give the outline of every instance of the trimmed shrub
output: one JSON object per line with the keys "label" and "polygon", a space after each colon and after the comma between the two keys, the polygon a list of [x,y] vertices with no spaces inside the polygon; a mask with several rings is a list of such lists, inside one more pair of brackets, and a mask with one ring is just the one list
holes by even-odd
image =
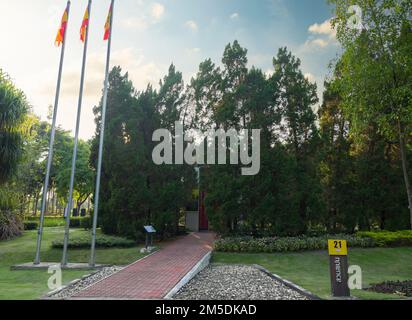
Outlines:
{"label": "trimmed shrub", "polygon": [[347,235],[335,235],[333,236],[309,237],[304,236],[298,237],[283,237],[261,238],[246,237],[228,238],[220,239],[215,242],[215,250],[222,252],[249,253],[265,253],[288,252],[323,250],[327,249],[327,240],[337,238],[348,241],[349,247],[358,247],[367,248],[376,246],[372,238],[363,238]]}
{"label": "trimmed shrub", "polygon": [[38,225],[40,225],[36,222],[32,221],[25,221],[23,222],[24,226],[24,230],[31,231],[29,230],[34,230],[38,229]]}
{"label": "trimmed shrub", "polygon": [[365,232],[358,232],[357,235],[360,238],[371,238],[375,242],[377,246],[382,247],[391,247],[408,246],[412,246],[412,230],[407,230],[403,231],[399,231],[393,232],[387,231]]}
{"label": "trimmed shrub", "polygon": [[80,219],[80,227],[86,230],[91,230],[93,225],[93,217],[91,216],[85,216]]}
{"label": "trimmed shrub", "polygon": [[70,228],[80,228],[81,226],[81,219],[83,218],[77,217],[71,217],[70,220]]}
{"label": "trimmed shrub", "polygon": [[[100,234],[96,236],[96,247],[101,248],[130,248],[136,246],[136,243],[132,240],[124,238]],[[90,248],[91,242],[91,234],[87,235],[74,235],[70,237],[69,248],[75,249]],[[63,248],[63,239],[52,242],[52,247],[60,249]]]}

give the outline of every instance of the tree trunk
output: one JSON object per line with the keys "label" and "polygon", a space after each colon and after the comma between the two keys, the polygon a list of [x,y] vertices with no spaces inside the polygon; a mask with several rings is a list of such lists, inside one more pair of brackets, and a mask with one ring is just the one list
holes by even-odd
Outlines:
{"label": "tree trunk", "polygon": [[35,198],[33,212],[33,216],[36,216],[37,214],[37,209],[39,197],[39,193],[36,193]]}
{"label": "tree trunk", "polygon": [[52,193],[52,207],[51,214],[54,215],[55,213],[55,192],[53,188]]}
{"label": "tree trunk", "polygon": [[407,163],[406,155],[405,140],[404,133],[399,119],[398,122],[398,128],[399,138],[400,150],[402,165],[405,183],[408,198],[410,217],[410,226],[412,230],[412,192],[410,183],[409,179]]}

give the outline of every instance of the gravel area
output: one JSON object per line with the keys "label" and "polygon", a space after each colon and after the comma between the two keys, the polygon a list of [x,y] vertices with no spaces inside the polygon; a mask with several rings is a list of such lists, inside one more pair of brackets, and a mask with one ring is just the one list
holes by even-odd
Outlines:
{"label": "gravel area", "polygon": [[251,266],[225,265],[210,265],[193,279],[174,296],[173,299],[180,300],[308,300],[303,295],[287,287],[283,284],[273,279],[263,272]]}
{"label": "gravel area", "polygon": [[49,298],[56,299],[65,299],[69,298],[83,290],[93,284],[121,270],[123,267],[114,266],[110,267],[107,267],[89,276],[84,276],[81,280],[67,286],[67,287],[53,295]]}

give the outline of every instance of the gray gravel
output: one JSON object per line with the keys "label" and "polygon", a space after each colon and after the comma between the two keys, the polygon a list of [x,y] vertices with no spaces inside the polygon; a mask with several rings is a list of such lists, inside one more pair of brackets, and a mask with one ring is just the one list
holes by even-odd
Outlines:
{"label": "gray gravel", "polygon": [[80,281],[74,281],[74,282],[55,294],[51,295],[50,298],[55,299],[66,299],[71,297],[95,283],[121,270],[124,267],[115,266],[110,267],[106,267],[99,271],[88,276],[83,277]]}
{"label": "gray gravel", "polygon": [[273,279],[263,272],[251,266],[227,265],[210,265],[193,279],[174,296],[173,299],[180,300],[308,300],[303,295],[287,287],[283,284]]}

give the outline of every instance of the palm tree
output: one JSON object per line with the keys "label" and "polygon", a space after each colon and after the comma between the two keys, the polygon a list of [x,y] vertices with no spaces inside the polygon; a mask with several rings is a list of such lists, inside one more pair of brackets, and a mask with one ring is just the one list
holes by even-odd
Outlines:
{"label": "palm tree", "polygon": [[23,126],[28,110],[28,104],[25,96],[23,92],[16,88],[8,76],[0,68],[0,185],[4,184],[9,177],[15,172],[18,163],[22,156],[23,150]]}

